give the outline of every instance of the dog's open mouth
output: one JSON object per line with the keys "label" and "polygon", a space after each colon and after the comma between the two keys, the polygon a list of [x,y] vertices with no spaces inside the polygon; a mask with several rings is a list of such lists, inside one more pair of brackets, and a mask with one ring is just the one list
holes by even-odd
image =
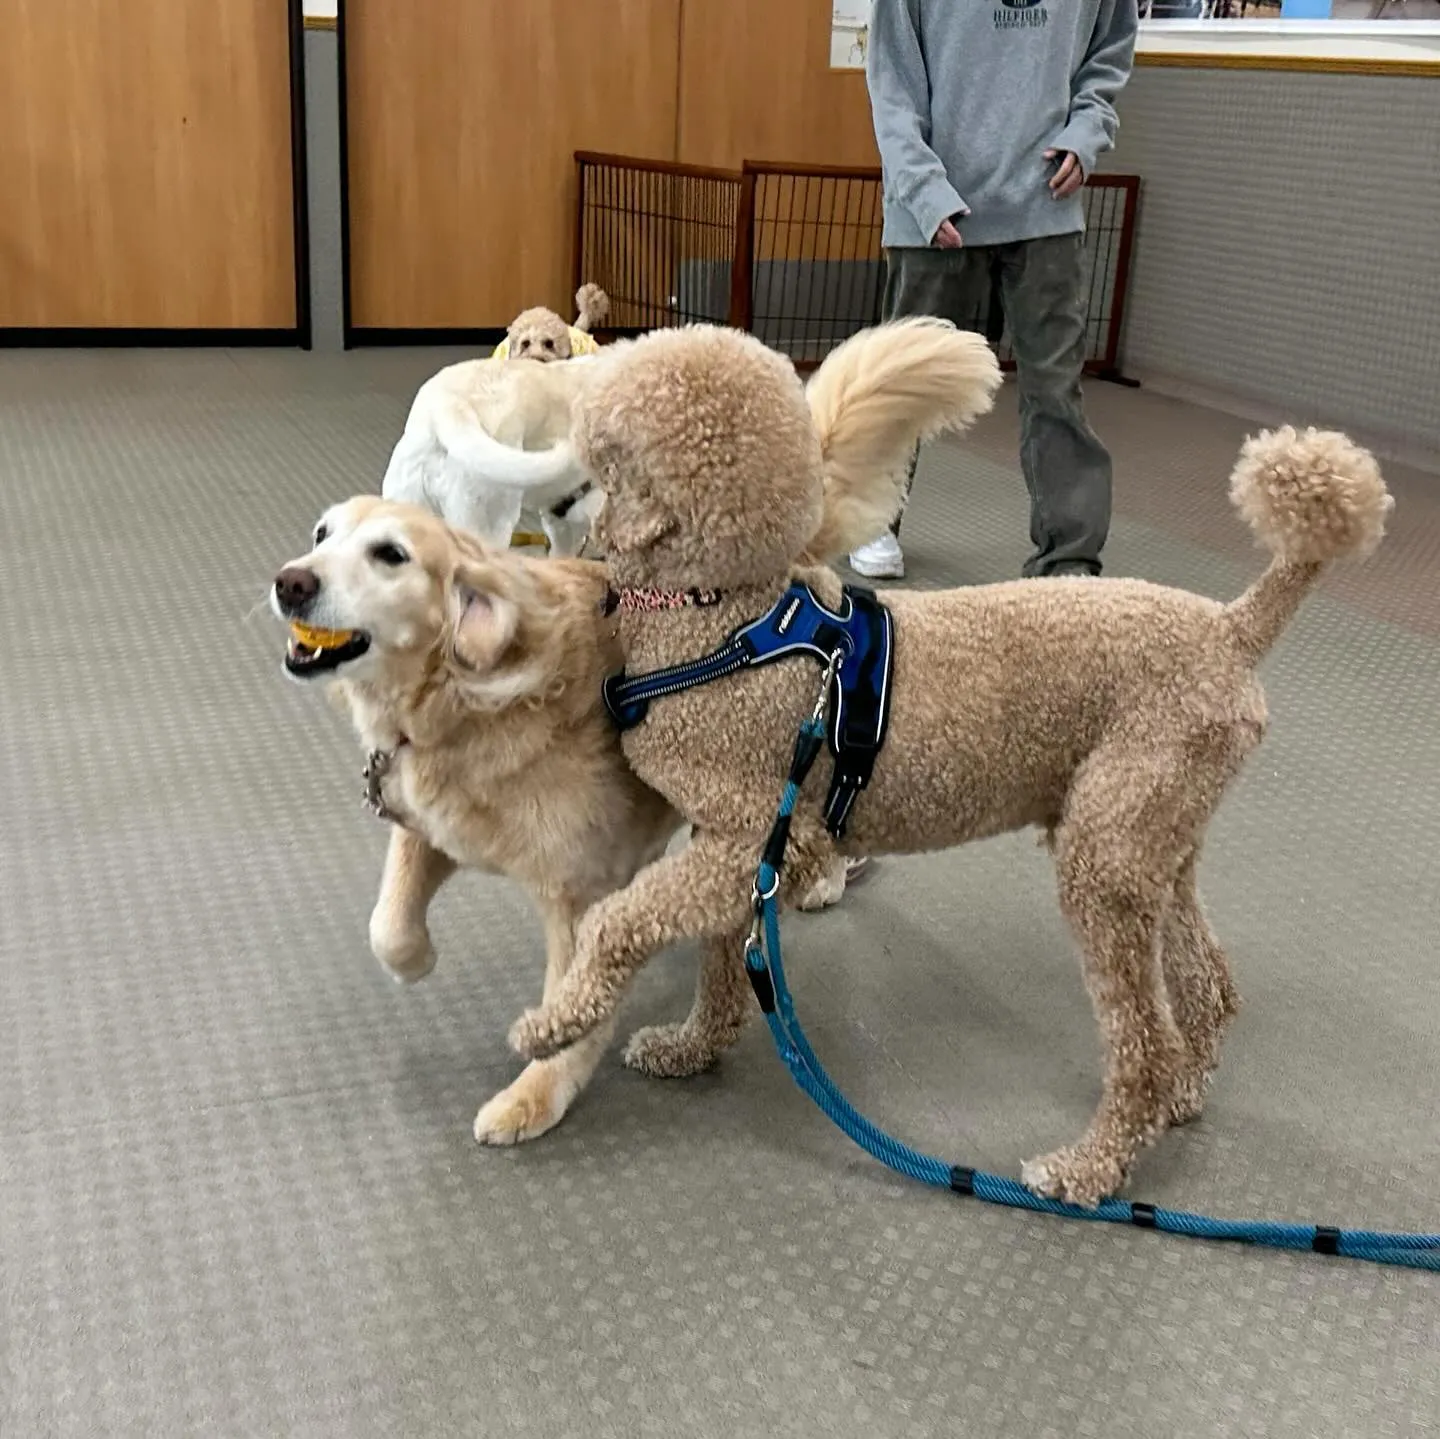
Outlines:
{"label": "dog's open mouth", "polygon": [[370,638],[361,631],[322,629],[292,621],[290,626],[291,634],[285,658],[285,668],[294,676],[308,676],[331,671],[365,654],[370,646]]}

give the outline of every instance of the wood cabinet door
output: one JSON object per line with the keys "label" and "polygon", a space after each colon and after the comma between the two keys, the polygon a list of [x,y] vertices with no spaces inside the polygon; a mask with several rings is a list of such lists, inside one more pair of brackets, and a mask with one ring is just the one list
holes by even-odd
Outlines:
{"label": "wood cabinet door", "polygon": [[292,7],[284,0],[0,0],[0,328],[67,329],[291,330],[297,325],[295,190],[292,169]]}
{"label": "wood cabinet door", "polygon": [[346,109],[350,325],[362,341],[365,330],[500,328],[529,306],[546,303],[570,318],[577,197],[574,153],[581,148],[674,159],[681,0],[346,0],[342,15]]}

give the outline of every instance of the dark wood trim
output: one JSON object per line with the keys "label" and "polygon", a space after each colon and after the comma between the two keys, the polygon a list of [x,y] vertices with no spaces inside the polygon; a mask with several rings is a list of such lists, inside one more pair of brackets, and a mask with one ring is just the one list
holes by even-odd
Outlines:
{"label": "dark wood trim", "polygon": [[576,210],[573,240],[572,275],[572,290],[576,295],[585,281],[583,274],[586,213],[586,162],[578,151],[575,157]]}
{"label": "dark wood trim", "polygon": [[883,176],[879,166],[840,166],[820,164],[803,164],[780,161],[767,161],[745,160],[742,165],[743,173],[748,176],[767,175],[796,176],[810,178],[823,178],[848,179],[879,182]]}
{"label": "dark wood trim", "polygon": [[1105,370],[1119,374],[1119,360],[1130,277],[1141,190],[1140,176],[1115,176],[1110,184],[1118,182],[1125,195],[1111,306],[1111,311],[1106,344],[1108,359]]}
{"label": "dark wood trim", "polygon": [[312,297],[310,266],[311,249],[309,212],[308,152],[305,57],[305,20],[302,0],[289,0],[291,108],[291,143],[294,265],[295,269],[295,340],[301,349],[310,350],[313,344]]}
{"label": "dark wood trim", "polygon": [[73,326],[69,327],[24,327],[0,328],[0,349],[37,348],[192,348],[295,347],[298,332],[290,328],[146,328]]}
{"label": "dark wood trim", "polygon": [[355,344],[352,319],[352,292],[350,173],[350,156],[348,110],[348,82],[346,32],[346,0],[338,0],[337,33],[337,72],[340,214],[342,316],[342,347],[349,350]]}
{"label": "dark wood trim", "polygon": [[1159,68],[1248,70],[1440,79],[1440,59],[1395,59],[1376,57],[1331,57],[1300,55],[1272,55],[1194,51],[1153,51],[1136,53],[1136,65]]}
{"label": "dark wood trim", "polygon": [[731,328],[748,332],[753,324],[756,181],[756,174],[747,163],[742,174],[736,210],[732,257],[731,287],[726,324]]}
{"label": "dark wood trim", "polygon": [[688,177],[738,182],[741,178],[741,171],[716,167],[695,165],[666,160],[656,160],[606,152],[580,150],[575,152],[576,162],[582,165],[613,166],[628,169]]}
{"label": "dark wood trim", "polygon": [[346,337],[347,348],[456,346],[469,348],[494,347],[507,335],[505,327],[438,327],[395,328],[383,327],[354,327],[347,324]]}

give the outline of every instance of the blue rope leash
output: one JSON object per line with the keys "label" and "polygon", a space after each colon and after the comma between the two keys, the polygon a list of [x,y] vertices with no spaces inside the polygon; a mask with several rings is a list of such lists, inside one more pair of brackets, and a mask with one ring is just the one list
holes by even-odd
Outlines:
{"label": "blue rope leash", "polygon": [[800,730],[791,771],[754,885],[755,920],[746,949],[746,968],[778,1051],[796,1083],[853,1142],[892,1170],[931,1186],[974,1197],[991,1204],[1078,1219],[1123,1224],[1196,1238],[1229,1241],[1270,1248],[1304,1251],[1440,1272],[1440,1235],[1377,1232],[1257,1220],[1225,1220],[1113,1198],[1090,1210],[1037,1196],[1017,1181],[939,1160],[895,1140],[854,1109],[831,1080],[811,1048],[796,1015],[782,961],[777,897],[792,818],[803,783],[826,737],[820,706]]}

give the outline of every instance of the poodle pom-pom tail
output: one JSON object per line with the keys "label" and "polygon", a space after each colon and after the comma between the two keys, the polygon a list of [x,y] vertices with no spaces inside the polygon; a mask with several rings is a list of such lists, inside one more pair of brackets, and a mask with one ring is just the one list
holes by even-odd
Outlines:
{"label": "poodle pom-pom tail", "polygon": [[1242,449],[1231,479],[1230,494],[1237,511],[1265,547],[1282,560],[1298,564],[1323,564],[1342,557],[1367,555],[1381,542],[1393,503],[1375,458],[1342,433],[1286,426],[1248,439]]}
{"label": "poodle pom-pom tail", "polygon": [[578,318],[577,327],[587,333],[591,331],[608,316],[610,305],[609,297],[598,284],[586,283],[577,291],[575,298]]}

